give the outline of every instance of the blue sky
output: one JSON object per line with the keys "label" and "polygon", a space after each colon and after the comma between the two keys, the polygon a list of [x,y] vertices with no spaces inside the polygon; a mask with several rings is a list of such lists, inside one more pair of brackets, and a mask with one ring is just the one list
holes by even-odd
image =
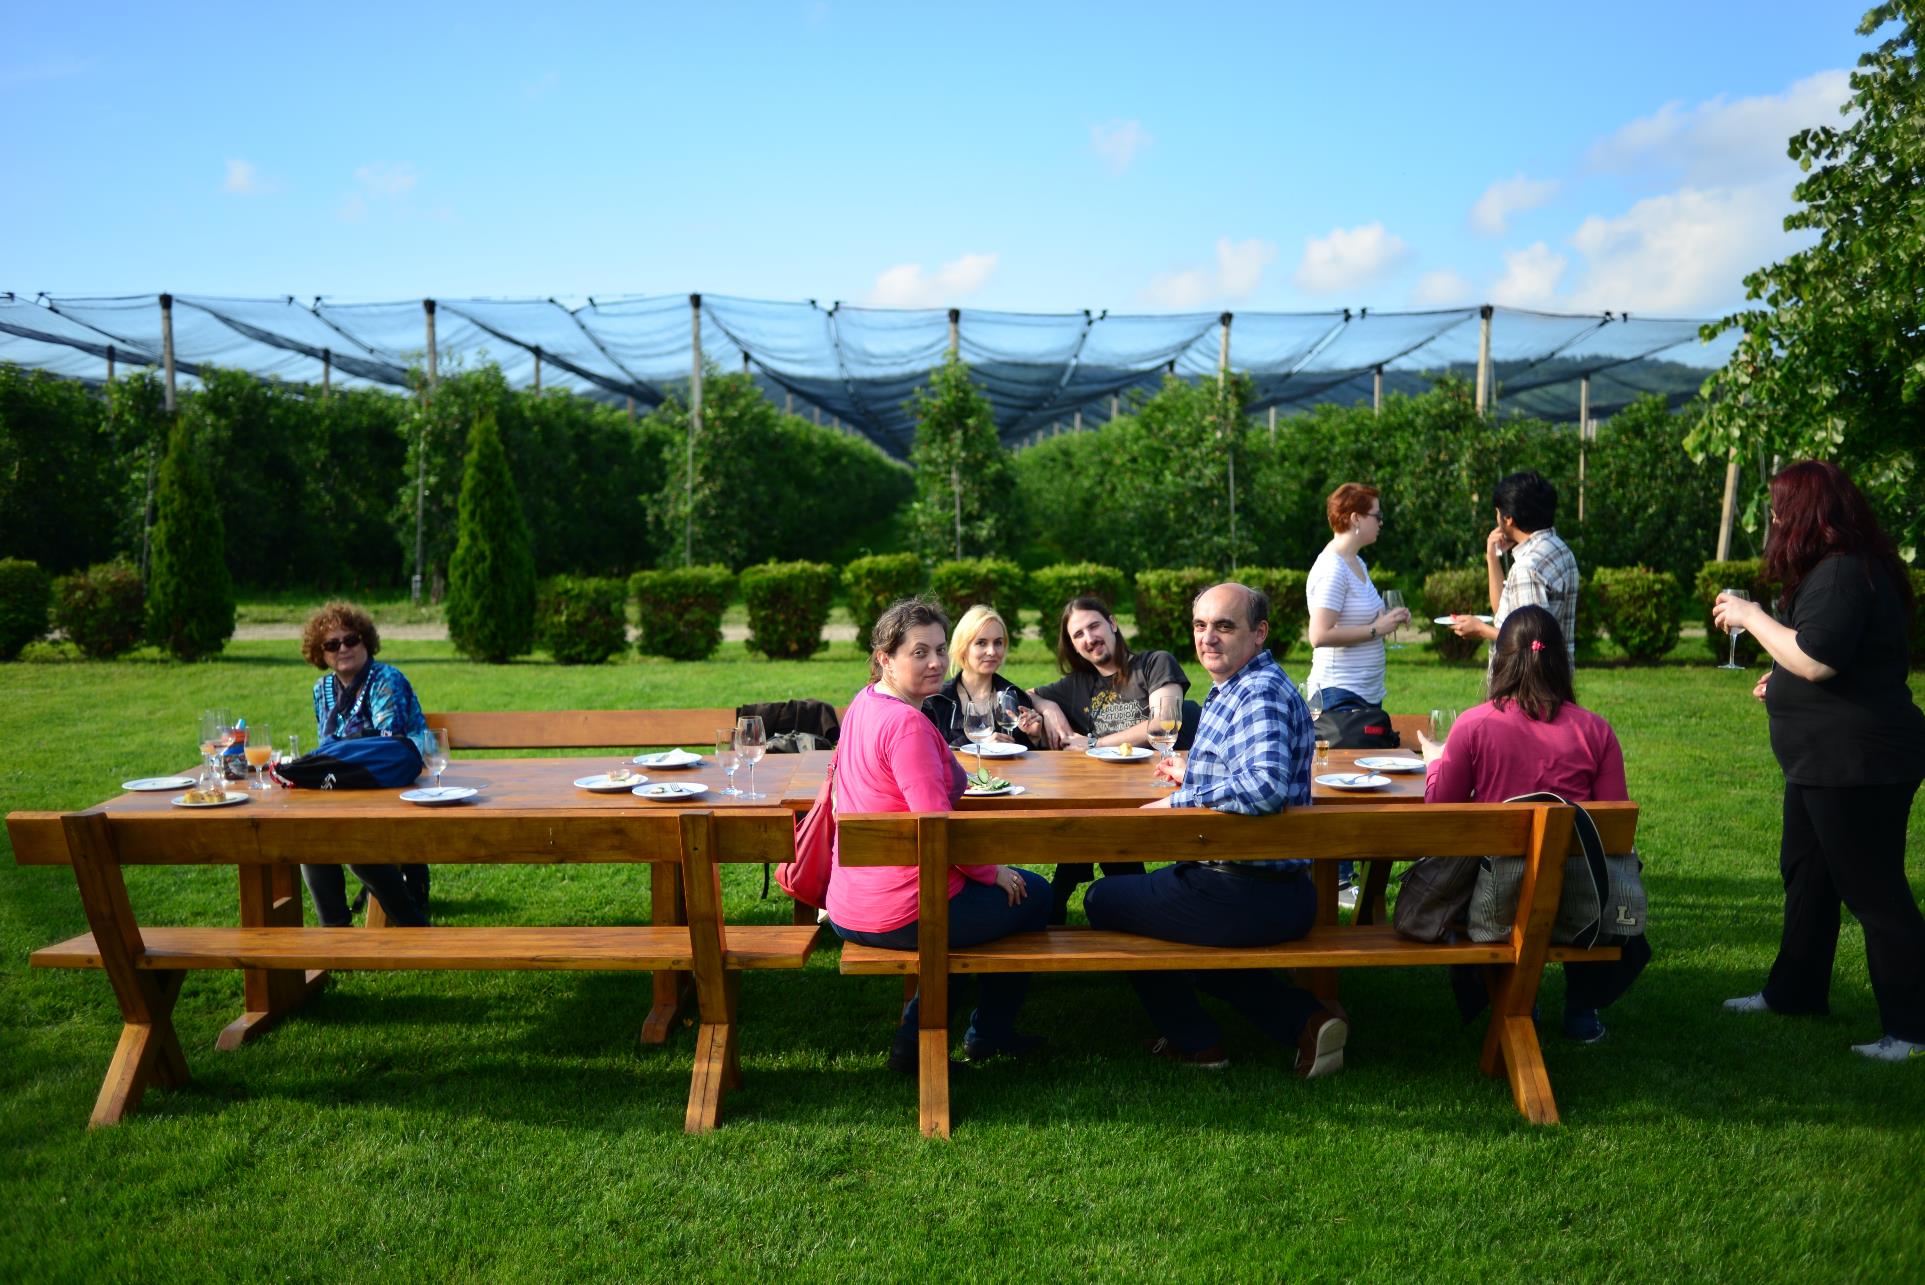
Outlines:
{"label": "blue sky", "polygon": [[1779,228],[1797,175],[1783,144],[1796,127],[1836,121],[1867,0],[1589,5],[989,4],[949,7],[822,0],[758,4],[138,5],[14,1],[0,8],[0,289],[58,294],[154,292],[378,299],[708,293],[908,306],[1134,311],[1438,306],[1486,301],[1552,310],[1706,317],[1742,301],[1741,276],[1793,247]]}

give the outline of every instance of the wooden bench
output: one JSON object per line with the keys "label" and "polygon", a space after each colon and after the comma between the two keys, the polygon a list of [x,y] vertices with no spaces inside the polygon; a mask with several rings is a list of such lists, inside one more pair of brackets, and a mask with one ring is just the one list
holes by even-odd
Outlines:
{"label": "wooden bench", "polygon": [[[424,810],[410,814],[249,817],[246,810],[115,816],[99,809],[79,814],[15,813],[7,821],[17,849],[47,857],[49,823],[59,826],[92,931],[32,953],[35,967],[105,970],[122,1011],[124,1027],[91,1116],[92,1125],[114,1124],[137,1106],[149,1084],[185,1085],[189,1070],[170,1017],[187,971],[208,969],[253,969],[285,1009],[299,1004],[325,969],[684,971],[693,975],[700,1022],[684,1127],[699,1134],[718,1125],[725,1090],[739,1086],[739,981],[743,970],[803,968],[819,934],[814,926],[726,926],[722,920],[719,863],[771,861],[792,851],[792,814],[778,809],[631,812]],[[641,863],[683,872],[687,924],[601,927],[450,927],[351,929],[302,927],[298,882],[287,878],[301,862],[338,860],[342,848],[459,863]],[[144,864],[236,864],[244,877],[277,873],[294,892],[273,906],[275,922],[238,927],[172,927],[141,924],[129,900],[122,867]]]}
{"label": "wooden bench", "polygon": [[[1517,1107],[1533,1124],[1557,1123],[1558,1115],[1531,1014],[1545,961],[1616,959],[1616,947],[1582,951],[1549,942],[1561,891],[1573,809],[1557,804],[1464,805],[1389,808],[1317,806],[1260,818],[1186,809],[848,815],[838,821],[843,865],[918,865],[921,950],[907,953],[845,943],[840,968],[847,974],[916,974],[921,992],[920,1115],[924,1135],[949,1137],[947,990],[951,973],[1115,971],[1270,967],[1320,969],[1468,964],[1484,966],[1492,984],[1493,1014],[1479,1062],[1486,1075],[1507,1074]],[[1520,856],[1527,862],[1515,922],[1508,942],[1427,944],[1398,937],[1388,925],[1346,926],[1337,923],[1334,885],[1328,886],[1318,927],[1301,940],[1255,949],[1199,947],[1074,926],[1012,936],[968,949],[948,949],[948,869],[951,865],[1049,862],[1066,850],[1101,852],[1118,861],[1315,859]],[[1610,851],[1628,850],[1635,831],[1636,804],[1601,804],[1590,807]]]}

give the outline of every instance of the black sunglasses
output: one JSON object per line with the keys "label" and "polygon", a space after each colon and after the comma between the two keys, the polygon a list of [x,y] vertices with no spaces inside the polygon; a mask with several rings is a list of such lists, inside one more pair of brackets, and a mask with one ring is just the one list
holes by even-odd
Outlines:
{"label": "black sunglasses", "polygon": [[337,639],[328,639],[322,643],[322,649],[327,653],[332,654],[345,647],[350,649],[360,646],[364,640],[359,633],[349,633]]}

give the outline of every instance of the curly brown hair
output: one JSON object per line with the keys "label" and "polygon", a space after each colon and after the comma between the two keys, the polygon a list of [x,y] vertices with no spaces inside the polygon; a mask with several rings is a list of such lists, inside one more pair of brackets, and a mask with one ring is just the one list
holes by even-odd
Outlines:
{"label": "curly brown hair", "polygon": [[304,626],[301,639],[301,647],[303,658],[320,670],[331,668],[322,645],[329,633],[338,629],[361,634],[368,656],[372,659],[379,651],[380,643],[378,631],[371,616],[362,608],[351,602],[335,600],[324,604],[313,613]]}

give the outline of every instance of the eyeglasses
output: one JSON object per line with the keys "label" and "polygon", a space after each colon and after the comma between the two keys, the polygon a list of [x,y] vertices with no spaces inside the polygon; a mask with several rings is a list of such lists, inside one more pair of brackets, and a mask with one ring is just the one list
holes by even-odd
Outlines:
{"label": "eyeglasses", "polygon": [[1364,515],[1376,521],[1381,525],[1384,523],[1384,516],[1381,510],[1369,513]]}
{"label": "eyeglasses", "polygon": [[363,637],[358,633],[350,633],[338,638],[328,639],[322,643],[322,649],[327,653],[332,654],[344,648],[351,649],[358,647],[363,643]]}

